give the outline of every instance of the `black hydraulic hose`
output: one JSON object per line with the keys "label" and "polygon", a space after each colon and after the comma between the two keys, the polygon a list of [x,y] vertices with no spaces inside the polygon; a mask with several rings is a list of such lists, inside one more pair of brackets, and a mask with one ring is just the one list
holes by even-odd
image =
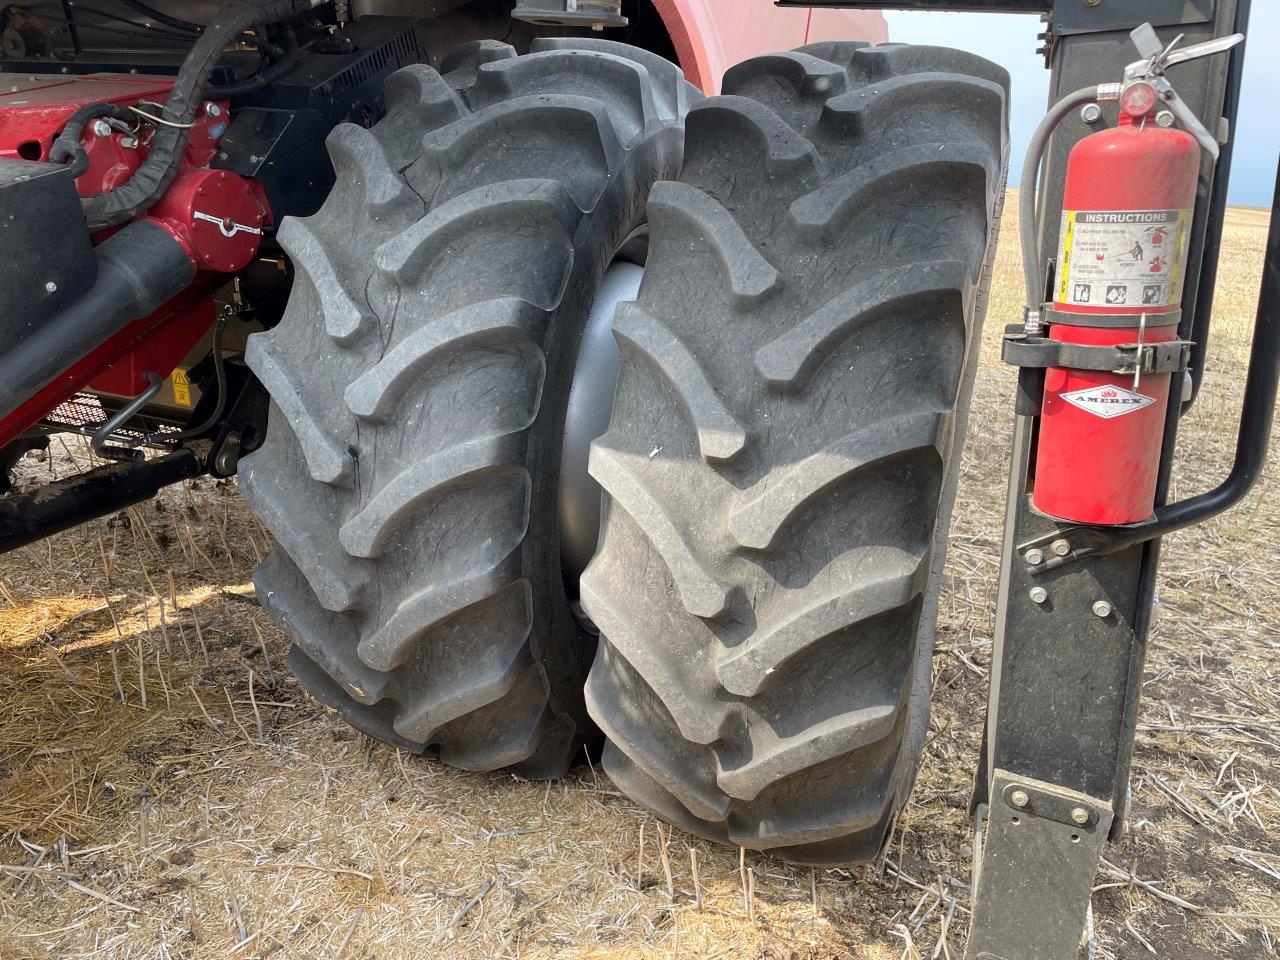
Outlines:
{"label": "black hydraulic hose", "polygon": [[236,3],[229,6],[207,27],[188,52],[162,111],[163,125],[159,126],[146,159],[129,180],[113,190],[83,198],[82,204],[89,230],[94,231],[133,220],[160,199],[176,175],[179,161],[189,139],[189,131],[215,65],[228,44],[253,25],[278,22],[318,5],[322,0],[259,0],[251,3]]}
{"label": "black hydraulic hose", "polygon": [[[127,25],[148,36],[183,42],[190,41],[198,31],[193,31],[189,28],[179,28],[179,34],[159,29],[154,25],[137,21],[106,10],[87,6],[81,2],[76,8],[78,14],[96,16],[108,21]],[[78,22],[77,26],[94,29],[93,25]]]}
{"label": "black hydraulic hose", "polygon": [[1085,104],[1099,99],[1100,88],[1094,85],[1079,90],[1061,99],[1052,107],[1037,127],[1029,144],[1019,186],[1019,228],[1026,286],[1027,306],[1032,311],[1038,311],[1044,298],[1043,260],[1039,244],[1037,196],[1040,167],[1052,135],[1061,122],[1073,111]]}
{"label": "black hydraulic hose", "polygon": [[180,18],[166,14],[139,0],[123,0],[126,5],[158,22],[177,30],[192,33],[200,33],[205,29],[202,25]]}
{"label": "black hydraulic hose", "polygon": [[[244,38],[259,50],[271,63],[282,59],[285,55],[285,49],[269,40],[264,30],[260,31],[255,30],[254,34],[248,35]],[[207,87],[206,90],[217,89],[217,87]]]}
{"label": "black hydraulic hose", "polygon": [[49,162],[61,164],[70,159],[73,179],[80,176],[88,169],[89,161],[80,141],[84,126],[91,120],[106,117],[128,122],[136,122],[136,117],[126,109],[114,104],[99,103],[83,106],[74,112],[59,135],[50,146]]}
{"label": "black hydraulic hose", "polygon": [[193,38],[189,35],[180,36],[166,32],[149,29],[141,24],[135,24],[135,29],[108,26],[64,18],[41,12],[40,19],[64,25],[73,30],[85,30],[133,38],[152,39],[165,39],[180,42],[188,42]]}
{"label": "black hydraulic hose", "polygon": [[275,48],[280,55],[276,62],[263,68],[252,76],[242,80],[220,85],[211,85],[206,87],[206,95],[227,98],[240,96],[253,92],[279,79],[292,70],[296,62],[299,49],[296,34],[291,28],[284,29],[284,48]]}

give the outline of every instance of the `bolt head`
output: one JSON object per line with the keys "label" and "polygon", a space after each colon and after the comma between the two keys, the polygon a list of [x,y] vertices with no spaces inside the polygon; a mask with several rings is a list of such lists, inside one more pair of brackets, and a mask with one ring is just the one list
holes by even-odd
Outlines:
{"label": "bolt head", "polygon": [[1086,123],[1092,124],[1097,122],[1101,118],[1102,114],[1101,106],[1095,103],[1091,103],[1085,105],[1080,112],[1081,119]]}
{"label": "bolt head", "polygon": [[1093,604],[1092,608],[1095,615],[1101,618],[1107,618],[1113,613],[1113,607],[1109,602],[1104,600],[1099,600]]}
{"label": "bolt head", "polygon": [[1174,126],[1175,118],[1172,112],[1165,110],[1157,112],[1156,118],[1156,122],[1159,127],[1166,128]]}
{"label": "bolt head", "polygon": [[138,143],[137,139],[133,137],[123,137],[120,141],[121,146],[126,149],[134,149],[137,147]]}
{"label": "bolt head", "polygon": [[46,293],[51,294],[56,293],[58,289],[57,283],[53,281],[47,281],[44,286]]}
{"label": "bolt head", "polygon": [[1044,555],[1042,550],[1033,548],[1027,551],[1025,555],[1026,562],[1031,565],[1040,565],[1044,560]]}
{"label": "bolt head", "polygon": [[1046,602],[1048,598],[1048,594],[1046,588],[1039,586],[1035,586],[1029,592],[1029,596],[1032,601],[1037,604],[1042,604]]}
{"label": "bolt head", "polygon": [[1051,549],[1054,554],[1059,557],[1065,557],[1072,551],[1069,542],[1064,539],[1060,539],[1052,542]]}
{"label": "bolt head", "polygon": [[1022,790],[1015,790],[1010,794],[1009,799],[1012,805],[1018,808],[1025,808],[1029,803],[1030,798],[1026,791]]}
{"label": "bolt head", "polygon": [[1088,824],[1090,819],[1089,811],[1082,807],[1077,807],[1072,810],[1071,817],[1074,823],[1082,826]]}
{"label": "bolt head", "polygon": [[205,105],[205,113],[210,117],[217,117],[221,115],[222,111],[218,104],[210,102]]}
{"label": "bolt head", "polygon": [[96,136],[105,138],[112,134],[112,129],[109,123],[105,120],[99,119],[94,122],[92,130]]}

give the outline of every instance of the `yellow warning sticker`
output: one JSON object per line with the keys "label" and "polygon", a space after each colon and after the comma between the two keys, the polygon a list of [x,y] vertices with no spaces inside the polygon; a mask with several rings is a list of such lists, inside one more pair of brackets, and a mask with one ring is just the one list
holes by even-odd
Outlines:
{"label": "yellow warning sticker", "polygon": [[1058,261],[1058,290],[1055,298],[1059,303],[1095,307],[1129,307],[1162,310],[1177,306],[1181,300],[1187,231],[1193,213],[1189,210],[1130,211],[1067,211],[1063,211]]}
{"label": "yellow warning sticker", "polygon": [[189,408],[193,406],[190,389],[190,383],[186,371],[182,368],[177,368],[172,371],[171,377],[174,399],[177,404]]}

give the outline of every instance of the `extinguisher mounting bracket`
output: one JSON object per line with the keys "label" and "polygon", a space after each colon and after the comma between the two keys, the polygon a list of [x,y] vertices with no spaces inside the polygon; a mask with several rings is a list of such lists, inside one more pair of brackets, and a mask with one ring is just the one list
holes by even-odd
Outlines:
{"label": "extinguisher mounting bracket", "polygon": [[1144,375],[1173,373],[1187,370],[1193,343],[1182,340],[1157,343],[1138,343],[1101,346],[1067,343],[1027,334],[1022,325],[1009,325],[1003,338],[1002,359],[1008,364],[1022,368],[1058,368],[1109,372],[1121,375],[1140,373]]}

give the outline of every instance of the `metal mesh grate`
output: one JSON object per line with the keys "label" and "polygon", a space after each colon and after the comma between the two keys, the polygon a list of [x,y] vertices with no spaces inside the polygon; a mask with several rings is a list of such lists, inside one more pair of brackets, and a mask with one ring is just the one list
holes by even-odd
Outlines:
{"label": "metal mesh grate", "polygon": [[[92,434],[104,423],[114,411],[106,409],[98,397],[91,394],[79,393],[58,406],[42,421],[42,425],[50,430]],[[127,424],[115,432],[115,436],[139,439],[148,434],[178,432],[181,427],[142,413],[135,417]]]}

